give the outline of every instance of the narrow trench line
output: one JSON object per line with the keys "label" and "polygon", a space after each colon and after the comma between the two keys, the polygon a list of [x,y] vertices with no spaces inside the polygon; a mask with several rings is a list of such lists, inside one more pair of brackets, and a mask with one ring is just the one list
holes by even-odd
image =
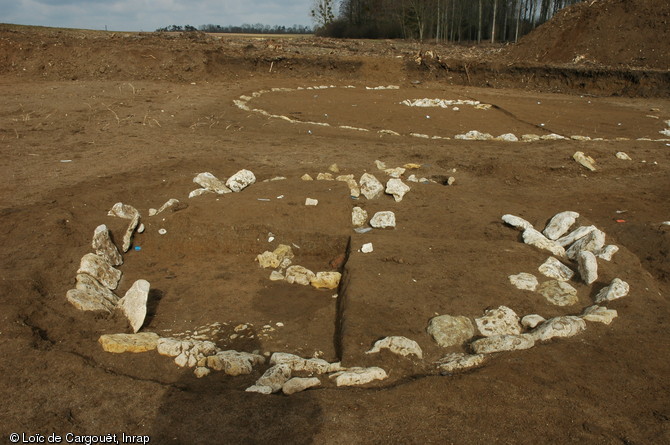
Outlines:
{"label": "narrow trench line", "polygon": [[334,322],[335,326],[333,339],[337,360],[341,362],[343,355],[343,347],[344,325],[345,314],[347,306],[348,295],[347,290],[350,277],[348,272],[347,265],[351,252],[352,239],[349,235],[346,248],[344,261],[341,267],[341,272],[342,274],[338,288],[338,295],[336,307],[336,314]]}

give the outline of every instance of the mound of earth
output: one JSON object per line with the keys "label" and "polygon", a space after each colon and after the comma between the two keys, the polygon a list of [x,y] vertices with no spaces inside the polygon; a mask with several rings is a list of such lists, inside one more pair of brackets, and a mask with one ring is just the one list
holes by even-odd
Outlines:
{"label": "mound of earth", "polygon": [[589,0],[564,9],[547,22],[523,38],[507,54],[514,59],[562,64],[567,63],[593,64],[611,66],[626,66],[670,70],[670,3],[666,1],[650,0]]}

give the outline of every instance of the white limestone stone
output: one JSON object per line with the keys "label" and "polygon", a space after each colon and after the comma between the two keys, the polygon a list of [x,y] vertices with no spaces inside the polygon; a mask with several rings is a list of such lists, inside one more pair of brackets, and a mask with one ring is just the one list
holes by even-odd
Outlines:
{"label": "white limestone stone", "polygon": [[173,338],[160,338],[157,342],[157,350],[159,354],[168,356],[173,357],[177,356],[183,352],[183,347],[182,345],[183,341]]}
{"label": "white limestone stone", "polygon": [[385,162],[383,162],[379,160],[376,160],[374,161],[376,166],[379,170],[386,170],[387,166],[386,166]]}
{"label": "white limestone stone", "polygon": [[190,192],[188,197],[191,198],[197,197],[208,193],[214,193],[214,192],[205,188],[198,188],[200,189],[196,189]]}
{"label": "white limestone stone", "polygon": [[360,184],[360,192],[369,200],[378,198],[382,195],[384,191],[384,187],[382,184],[375,176],[368,173],[364,173],[361,177],[359,182]]}
{"label": "white limestone stone", "polygon": [[305,206],[317,206],[318,204],[318,200],[316,199],[310,198],[306,198],[305,202]]}
{"label": "white limestone stone", "polygon": [[472,350],[477,354],[487,354],[507,351],[528,349],[534,346],[535,340],[530,334],[510,334],[508,335],[498,335],[479,339],[471,343]]}
{"label": "white limestone stone", "polygon": [[77,271],[78,274],[87,274],[94,278],[103,285],[109,289],[116,289],[117,286],[122,274],[119,270],[114,268],[108,261],[107,259],[97,254],[89,253],[82,257],[79,268]]}
{"label": "white limestone stone", "polygon": [[373,252],[373,244],[371,243],[366,243],[362,245],[361,250],[362,253],[369,253]]}
{"label": "white limestone stone", "polygon": [[265,358],[261,355],[244,352],[239,352],[234,350],[218,351],[216,354],[207,356],[206,361],[207,367],[219,371],[223,371],[228,375],[234,376],[250,374],[255,366],[265,363]]}
{"label": "white limestone stone", "polygon": [[313,179],[310,175],[306,173],[307,174],[305,174],[300,178],[304,181],[312,181]]}
{"label": "white limestone stone", "polygon": [[574,153],[573,158],[579,164],[591,171],[595,171],[596,169],[595,164],[595,160],[589,156],[585,155],[582,151],[578,151]]}
{"label": "white limestone stone", "polygon": [[301,392],[314,387],[320,386],[321,383],[319,379],[315,377],[307,378],[295,377],[288,380],[282,387],[282,392],[287,395],[290,395],[299,392]]}
{"label": "white limestone stone", "polygon": [[578,254],[582,251],[599,252],[605,246],[605,233],[597,229],[594,229],[581,238],[574,242],[566,251],[567,257],[573,260],[577,260]]}
{"label": "white limestone stone", "polygon": [[272,387],[261,385],[253,385],[245,389],[245,392],[252,392],[267,395],[274,393]]}
{"label": "white limestone stone", "polygon": [[99,256],[105,257],[112,266],[118,266],[123,263],[123,259],[117,248],[112,241],[110,235],[109,231],[106,225],[102,224],[95,229],[92,242],[92,247]]}
{"label": "white limestone stone", "polygon": [[370,225],[375,228],[394,228],[396,225],[396,220],[394,212],[390,211],[379,211],[381,212],[376,212],[370,220]]}
{"label": "white limestone stone", "polygon": [[615,245],[608,245],[604,247],[596,254],[597,257],[606,261],[611,261],[613,255],[619,251],[619,247]]}
{"label": "white limestone stone", "polygon": [[106,334],[99,337],[98,341],[106,352],[119,353],[131,352],[136,353],[148,351],[156,349],[159,337],[156,333],[146,332],[141,333],[129,334]]}
{"label": "white limestone stone", "polygon": [[465,140],[477,140],[482,141],[495,139],[492,135],[488,133],[483,133],[476,130],[471,130],[464,134],[458,134],[454,136],[454,139]]}
{"label": "white limestone stone", "polygon": [[143,324],[147,313],[147,301],[150,288],[150,282],[141,279],[136,281],[126,293],[124,297],[119,300],[118,304],[124,314],[130,323],[134,333],[139,331]]}
{"label": "white limestone stone", "polygon": [[237,172],[226,181],[226,185],[231,191],[235,192],[239,192],[250,185],[256,182],[256,178],[254,174],[250,170],[243,169]]}
{"label": "white limestone stone", "polygon": [[531,245],[540,249],[549,251],[554,255],[563,258],[566,254],[564,248],[555,241],[547,239],[543,234],[533,228],[528,228],[523,231],[523,237],[524,243]]}
{"label": "white limestone stone", "polygon": [[571,211],[565,211],[557,214],[550,220],[543,232],[546,237],[551,240],[556,240],[565,234],[580,216],[579,213]]}
{"label": "white limestone stone", "polygon": [[523,272],[515,275],[509,275],[508,277],[512,285],[522,290],[528,290],[533,291],[537,288],[538,284],[538,280],[534,275],[527,273]]}
{"label": "white limestone stone", "polygon": [[597,230],[596,226],[590,225],[592,226],[581,226],[573,231],[567,235],[556,240],[561,246],[566,247],[572,244],[576,241],[582,238],[587,235],[592,231]]}
{"label": "white limestone stone", "polygon": [[296,265],[291,265],[286,271],[285,278],[287,282],[291,284],[295,283],[307,286],[310,285],[312,278],[313,280],[316,276],[313,272],[306,268],[302,266]]}
{"label": "white limestone stone", "polygon": [[385,192],[387,194],[393,195],[396,202],[400,202],[408,191],[410,191],[410,187],[403,183],[401,179],[393,178],[387,181]]}
{"label": "white limestone stone", "polygon": [[123,252],[127,252],[132,244],[132,240],[134,232],[138,225],[140,220],[140,216],[139,212],[136,212],[128,227],[127,228],[123,238],[123,244],[122,248]]}
{"label": "white limestone stone", "polygon": [[320,289],[337,289],[339,285],[341,278],[341,273],[332,271],[326,271],[324,272],[317,272],[314,278],[310,282],[311,286]]}
{"label": "white limestone stone", "polygon": [[392,353],[403,356],[414,355],[420,359],[423,359],[423,353],[417,342],[402,336],[389,336],[376,342],[370,350],[366,352],[366,354],[379,353],[383,349],[389,349]]}
{"label": "white limestone stone", "polygon": [[[161,213],[167,209],[170,208],[178,206],[180,202],[178,199],[172,198],[167,201],[157,210],[155,212],[154,216]],[[151,213],[150,211],[150,216],[152,216]]]}
{"label": "white limestone stone", "polygon": [[519,140],[517,136],[512,133],[505,133],[493,139],[500,141],[511,142],[518,142]]}
{"label": "white limestone stone", "polygon": [[573,277],[574,273],[569,267],[564,264],[554,257],[549,257],[543,264],[538,267],[539,272],[548,277],[556,280],[563,281],[569,281]]}
{"label": "white limestone stone", "polygon": [[563,140],[567,138],[563,136],[555,133],[552,133],[547,135],[543,135],[539,138],[542,140]]}
{"label": "white limestone stone", "polygon": [[524,219],[514,215],[508,214],[502,216],[502,220],[507,224],[518,229],[523,231],[530,228],[533,228],[532,224]]}
{"label": "white limestone stone", "polygon": [[210,172],[204,172],[198,174],[193,180],[194,183],[199,184],[201,188],[214,193],[221,194],[230,193],[231,191],[224,182],[220,180]]}
{"label": "white limestone stone", "polygon": [[110,313],[114,310],[116,306],[101,294],[91,290],[71,289],[66,294],[66,299],[79,310],[84,311],[101,312]]}
{"label": "white limestone stone", "polygon": [[538,141],[540,140],[540,136],[535,134],[525,134],[523,135],[522,136],[522,141],[525,142],[533,142]]}
{"label": "white limestone stone", "polygon": [[291,377],[291,370],[289,364],[278,364],[271,367],[256,381],[256,385],[270,387],[273,393],[281,390],[283,386]]}
{"label": "white limestone stone", "polygon": [[578,270],[582,279],[585,283],[590,285],[597,280],[598,276],[598,268],[597,259],[593,252],[584,250],[578,253],[577,257],[578,265]]}
{"label": "white limestone stone", "polygon": [[332,173],[318,173],[316,179],[319,180],[324,180],[333,181],[334,179]]}
{"label": "white limestone stone", "polygon": [[617,152],[616,155],[617,158],[621,160],[626,160],[630,161],[632,160],[629,155],[624,152]]}
{"label": "white limestone stone", "polygon": [[337,386],[354,386],[366,384],[376,380],[383,380],[388,377],[386,372],[382,368],[376,367],[362,368],[358,367],[355,367],[332,374],[330,377],[335,379]]}
{"label": "white limestone stone", "polygon": [[205,367],[196,367],[194,371],[195,376],[198,378],[202,378],[210,374],[211,372],[211,370],[209,368]]}
{"label": "white limestone stone", "polygon": [[132,206],[123,204],[122,201],[114,204],[112,208],[108,212],[108,216],[120,217],[119,218],[132,220],[138,212],[138,210]]}
{"label": "white limestone stone", "polygon": [[601,303],[606,301],[610,301],[624,297],[628,294],[630,289],[628,283],[618,278],[614,278],[610,284],[599,291],[595,298],[596,303]]}
{"label": "white limestone stone", "polygon": [[540,294],[544,296],[549,303],[559,306],[567,306],[576,304],[578,301],[577,290],[565,281],[551,280],[540,284],[537,290]]}
{"label": "white limestone stone", "polygon": [[355,227],[362,227],[367,223],[368,215],[367,211],[359,207],[354,207],[352,211],[352,225]]}
{"label": "white limestone stone", "polygon": [[442,375],[446,375],[480,366],[484,363],[487,358],[487,356],[483,354],[468,354],[460,352],[456,353],[450,353],[436,362],[439,370]]}
{"label": "white limestone stone", "polygon": [[462,316],[441,315],[432,318],[429,322],[427,329],[427,333],[432,336],[439,346],[444,347],[458,346],[462,344],[473,337],[475,333],[475,328],[472,322],[469,318]]}
{"label": "white limestone stone", "polygon": [[618,316],[618,312],[615,310],[600,306],[594,305],[585,309],[582,315],[582,318],[587,321],[603,323],[608,325]]}
{"label": "white limestone stone", "polygon": [[476,326],[481,334],[486,337],[505,335],[516,335],[521,333],[521,327],[519,323],[519,318],[513,310],[505,306],[497,307],[499,308],[486,310],[483,316],[475,319]]}
{"label": "white limestone stone", "polygon": [[[385,173],[393,178],[399,178],[405,173],[406,169],[402,167],[396,167],[394,168],[389,168],[384,170]],[[389,193],[388,191],[385,193]]]}
{"label": "white limestone stone", "polygon": [[558,337],[570,337],[576,335],[585,330],[586,326],[585,322],[580,317],[572,316],[559,316],[546,321],[529,333],[537,341],[546,341]]}
{"label": "white limestone stone", "polygon": [[521,324],[524,328],[528,329],[532,329],[547,320],[545,318],[537,314],[530,314],[525,316],[521,320]]}
{"label": "white limestone stone", "polygon": [[81,273],[83,274],[77,274],[75,288],[91,294],[95,294],[111,303],[113,308],[118,303],[119,297],[93,277],[90,275]]}
{"label": "white limestone stone", "polygon": [[306,359],[293,354],[280,352],[276,352],[271,355],[270,362],[271,365],[285,364],[290,368],[292,372],[307,372],[311,374],[322,374],[332,372],[339,369],[339,363],[330,363],[325,360],[317,358],[312,358]]}
{"label": "white limestone stone", "polygon": [[283,273],[279,271],[273,270],[270,275],[269,278],[271,281],[284,281],[285,279],[285,277]]}

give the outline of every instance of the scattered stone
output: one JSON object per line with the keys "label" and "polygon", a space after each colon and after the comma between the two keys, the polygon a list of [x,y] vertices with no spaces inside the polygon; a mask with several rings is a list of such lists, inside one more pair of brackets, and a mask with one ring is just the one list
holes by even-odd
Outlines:
{"label": "scattered stone", "polygon": [[337,272],[317,272],[314,278],[309,282],[312,286],[318,289],[336,289],[339,285],[341,278],[341,273]]}
{"label": "scattered stone", "polygon": [[525,316],[521,320],[521,324],[524,328],[528,329],[532,329],[547,320],[545,318],[537,314],[530,314]]}
{"label": "scattered stone", "polygon": [[565,281],[552,280],[542,283],[538,288],[538,292],[542,295],[552,304],[559,306],[567,306],[576,304],[578,301],[577,290]]}
{"label": "scattered stone", "polygon": [[410,190],[410,187],[403,183],[402,180],[393,178],[388,181],[386,186],[385,193],[389,194],[393,196],[396,202],[400,202],[405,194]]}
{"label": "scattered stone", "polygon": [[535,291],[538,285],[538,280],[534,275],[527,273],[522,273],[515,275],[509,275],[509,279],[512,284],[519,289],[524,290]]}
{"label": "scattered stone", "polygon": [[231,193],[231,191],[224,182],[220,180],[211,173],[209,172],[204,172],[198,174],[193,180],[193,182],[199,185],[205,190],[219,194]]}
{"label": "scattered stone", "polygon": [[543,264],[539,266],[538,270],[544,275],[550,278],[561,281],[569,281],[573,277],[574,273],[569,267],[565,265],[557,259],[553,257],[549,257]]}
{"label": "scattered stone", "polygon": [[148,351],[156,349],[159,338],[158,334],[147,332],[142,333],[128,334],[111,334],[101,335],[98,340],[102,347],[107,352],[117,353],[130,352],[136,353]]}
{"label": "scattered stone", "polygon": [[550,240],[556,240],[566,233],[580,215],[577,212],[569,211],[557,213],[550,221],[542,233]]}
{"label": "scattered stone", "polygon": [[533,228],[526,228],[523,232],[523,237],[524,243],[531,245],[543,250],[548,250],[554,255],[560,257],[565,257],[566,253],[564,248],[555,241],[547,239],[543,234]]}
{"label": "scattered stone", "polygon": [[592,231],[597,230],[596,226],[590,225],[592,226],[581,226],[567,235],[563,237],[556,240],[561,246],[566,247],[572,244],[576,241],[582,238],[587,235]]}
{"label": "scattered stone", "polygon": [[270,387],[272,393],[280,391],[285,383],[291,378],[291,370],[289,364],[278,364],[271,367],[256,381],[256,385]]}
{"label": "scattered stone", "polygon": [[614,278],[610,284],[599,291],[595,298],[596,303],[601,303],[606,301],[610,301],[621,298],[628,295],[630,287],[628,283],[618,278]]}
{"label": "scattered stone", "polygon": [[607,245],[599,251],[596,255],[597,257],[606,261],[611,261],[613,255],[619,251],[619,247],[615,245]]}
{"label": "scattered stone", "polygon": [[369,200],[378,198],[384,192],[384,188],[382,184],[375,176],[368,173],[364,173],[361,177],[360,181],[360,190],[363,195]]}
{"label": "scattered stone", "polygon": [[226,182],[226,186],[233,192],[239,192],[250,185],[256,182],[256,177],[250,170],[242,169],[229,178]]}
{"label": "scattered stone", "polygon": [[595,160],[589,156],[585,155],[582,151],[578,151],[573,155],[573,159],[581,165],[591,171],[595,171],[596,170],[595,165]]}
{"label": "scattered stone", "polygon": [[521,327],[519,323],[519,318],[513,310],[505,306],[501,306],[496,309],[485,310],[484,316],[475,319],[475,322],[480,333],[485,337],[507,335],[515,335],[521,333]]}
{"label": "scattered stone", "polygon": [[471,347],[474,352],[478,354],[487,354],[506,351],[529,349],[534,346],[535,340],[530,334],[519,334],[517,335],[511,334],[509,335],[498,335],[479,339],[471,343]]}
{"label": "scattered stone", "polygon": [[294,377],[289,380],[283,385],[282,390],[283,394],[290,395],[299,392],[301,392],[307,389],[315,387],[320,386],[321,383],[319,379],[315,377],[307,378]]}
{"label": "scattered stone", "polygon": [[605,233],[597,229],[594,229],[581,238],[574,242],[566,251],[567,257],[573,260],[577,260],[578,254],[582,251],[599,252],[605,246]]}
{"label": "scattered stone", "polygon": [[361,248],[361,252],[364,253],[369,253],[373,252],[373,244],[371,243],[365,243]]}
{"label": "scattered stone", "polygon": [[306,206],[317,206],[318,204],[318,199],[306,198],[305,203]]}
{"label": "scattered stone", "polygon": [[532,224],[524,219],[514,215],[508,214],[502,216],[502,220],[507,224],[518,229],[523,231],[530,228],[533,228]]}
{"label": "scattered stone", "polygon": [[250,374],[255,366],[265,363],[265,358],[261,355],[231,350],[217,352],[215,355],[209,355],[206,359],[207,367],[219,371],[223,371],[228,375],[234,376]]}
{"label": "scattered stone", "polygon": [[396,221],[394,212],[390,211],[379,211],[373,216],[370,221],[370,225],[375,228],[394,228],[396,225]]}
{"label": "scattered stone", "polygon": [[306,359],[290,353],[274,352],[271,357],[270,364],[273,365],[286,364],[292,372],[307,372],[313,374],[321,374],[328,373],[340,370],[340,363],[334,363],[332,364],[322,359],[314,358]]}
{"label": "scattered stone", "polygon": [[469,318],[462,316],[440,315],[431,319],[427,328],[427,333],[432,336],[439,346],[444,347],[458,346],[462,344],[473,337],[475,333],[475,328],[472,322]]}
{"label": "scattered stone", "polygon": [[488,356],[481,354],[451,353],[442,358],[436,363],[442,375],[446,375],[472,368],[481,366]]}
{"label": "scattered stone", "polygon": [[274,270],[273,270],[270,275],[269,279],[272,281],[283,281],[285,280],[285,276],[281,272]]}
{"label": "scattered stone", "polygon": [[367,223],[368,215],[367,211],[359,207],[354,207],[352,211],[352,225],[355,227],[362,227]]}
{"label": "scattered stone", "polygon": [[545,321],[529,334],[537,341],[546,341],[556,337],[570,337],[576,335],[586,329],[585,321],[579,317],[573,316],[559,316]]}
{"label": "scattered stone", "polygon": [[617,158],[621,160],[626,160],[630,161],[632,160],[629,155],[628,155],[624,152],[617,152],[616,155]]}
{"label": "scattered stone", "polygon": [[[402,167],[395,167],[397,168],[393,168],[385,169],[384,171],[385,173],[393,178],[399,178],[405,173],[406,169]],[[385,193],[389,193],[388,191]]]}
{"label": "scattered stone", "polygon": [[107,260],[107,259],[99,255],[90,253],[83,256],[77,273],[79,274],[83,273],[89,275],[94,278],[103,285],[109,289],[115,289],[117,286],[122,274],[119,270],[115,269]]}
{"label": "scattered stone", "polygon": [[126,293],[124,297],[119,300],[118,305],[128,320],[134,332],[138,332],[144,322],[146,316],[148,295],[150,288],[150,282],[141,279],[136,281]]}
{"label": "scattered stone", "polygon": [[307,286],[310,285],[312,278],[313,280],[316,276],[313,272],[309,270],[304,267],[298,265],[294,265],[289,267],[286,271],[286,275],[285,280],[291,284],[295,283]]}
{"label": "scattered stone", "polygon": [[304,181],[312,181],[313,179],[309,174],[305,174],[300,178]]}
{"label": "scattered stone", "polygon": [[423,354],[419,345],[414,341],[405,337],[399,336],[390,336],[375,342],[373,348],[366,352],[366,354],[379,353],[383,349],[388,349],[395,354],[405,356],[412,354],[421,359],[423,358]]}
{"label": "scattered stone", "polygon": [[366,368],[355,367],[335,373],[330,376],[332,378],[336,378],[336,386],[353,386],[366,384],[376,380],[383,380],[388,377],[386,372],[382,369],[378,367],[372,367]]}
{"label": "scattered stone", "polygon": [[196,367],[194,371],[195,376],[198,378],[202,378],[210,374],[211,372],[209,368],[205,367]]}
{"label": "scattered stone", "polygon": [[618,316],[618,312],[616,310],[610,309],[596,305],[594,305],[585,309],[583,313],[582,318],[587,321],[603,323],[608,325]]}
{"label": "scattered stone", "polygon": [[92,243],[92,247],[99,256],[106,258],[109,263],[114,266],[118,266],[123,263],[123,259],[117,248],[112,241],[107,226],[103,224],[97,227],[94,232]]}
{"label": "scattered stone", "polygon": [[582,279],[585,283],[589,285],[596,281],[598,277],[598,268],[596,256],[590,251],[581,251],[577,256],[578,266],[578,270]]}
{"label": "scattered stone", "polygon": [[191,198],[197,197],[207,193],[215,193],[205,188],[200,188],[190,192],[188,197]]}

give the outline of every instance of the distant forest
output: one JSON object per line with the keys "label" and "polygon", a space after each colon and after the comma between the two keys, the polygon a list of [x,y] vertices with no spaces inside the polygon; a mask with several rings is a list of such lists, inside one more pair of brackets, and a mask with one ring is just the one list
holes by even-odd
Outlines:
{"label": "distant forest", "polygon": [[458,42],[465,41],[490,42],[514,41],[549,19],[559,10],[584,0],[321,0],[314,0],[310,13],[317,25],[317,35],[341,38],[403,38]]}
{"label": "distant forest", "polygon": [[157,29],[156,32],[189,32],[200,31],[210,33],[231,33],[254,34],[312,34],[314,31],[312,27],[301,25],[294,25],[289,27],[277,25],[271,26],[258,23],[259,24],[244,24],[237,26],[225,26],[210,24],[202,25],[197,28],[193,26],[189,25],[182,26],[178,25],[172,25]]}

